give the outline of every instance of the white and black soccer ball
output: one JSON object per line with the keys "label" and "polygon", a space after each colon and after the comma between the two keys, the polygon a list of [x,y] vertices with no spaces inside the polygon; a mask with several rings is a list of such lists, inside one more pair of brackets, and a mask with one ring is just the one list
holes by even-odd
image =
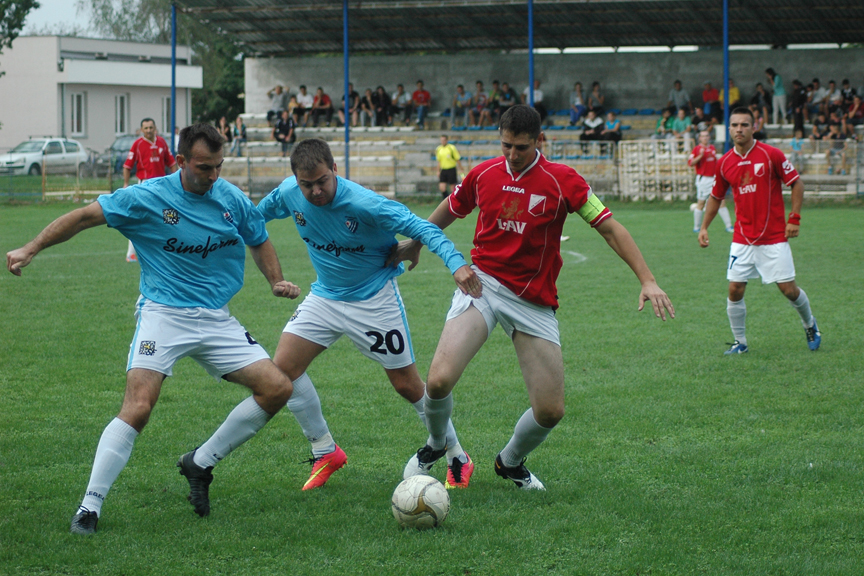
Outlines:
{"label": "white and black soccer ball", "polygon": [[443,484],[434,478],[424,475],[416,475],[404,480],[396,487],[391,500],[392,514],[403,528],[412,528],[423,530],[439,526],[448,515],[450,507],[450,497]]}

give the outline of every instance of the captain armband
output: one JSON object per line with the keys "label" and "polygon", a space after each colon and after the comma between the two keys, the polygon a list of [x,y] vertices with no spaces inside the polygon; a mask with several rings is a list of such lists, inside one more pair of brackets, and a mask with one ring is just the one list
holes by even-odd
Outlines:
{"label": "captain armband", "polygon": [[584,205],[578,210],[578,213],[585,222],[594,227],[611,215],[611,212],[603,204],[595,194],[591,193]]}

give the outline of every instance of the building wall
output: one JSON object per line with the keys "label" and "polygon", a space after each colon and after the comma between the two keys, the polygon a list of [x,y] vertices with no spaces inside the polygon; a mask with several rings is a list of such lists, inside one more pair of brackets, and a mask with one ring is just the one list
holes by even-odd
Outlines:
{"label": "building wall", "polygon": [[[56,37],[19,37],[13,42],[14,50],[7,47],[0,56],[0,70],[5,72],[0,81],[0,149],[8,149],[31,136],[59,135],[59,102],[57,58],[58,50]],[[18,57],[26,53],[26,58]]]}
{"label": "building wall", "polygon": [[[720,49],[685,53],[634,53],[535,55],[535,78],[541,80],[547,107],[566,108],[570,91],[577,80],[589,91],[593,81],[600,81],[608,106],[620,108],[664,107],[674,79],[680,79],[696,105],[701,103],[702,84],[707,80],[719,89],[722,83],[723,53]],[[483,80],[488,90],[493,79],[509,82],[520,94],[528,83],[528,52],[521,54],[484,53],[443,55],[375,56],[355,56],[349,62],[351,79],[358,93],[381,84],[391,93],[400,82],[412,93],[417,79],[423,79],[433,98],[433,109],[449,108],[457,83],[473,91],[476,80]],[[730,74],[746,98],[753,95],[756,82],[765,82],[764,70],[771,66],[782,76],[788,93],[794,78],[800,78],[805,85],[816,75],[826,86],[829,79],[849,78],[854,88],[864,84],[864,48],[838,50],[798,50],[734,51],[730,53]],[[312,92],[321,85],[337,105],[343,92],[343,61],[341,56],[245,59],[246,112],[263,112],[270,106],[265,92],[277,84],[289,85],[292,95],[302,83]]]}

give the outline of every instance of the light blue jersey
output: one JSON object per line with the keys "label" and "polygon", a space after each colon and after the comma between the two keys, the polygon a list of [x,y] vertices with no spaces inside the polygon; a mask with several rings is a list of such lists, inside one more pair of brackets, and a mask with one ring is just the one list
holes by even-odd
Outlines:
{"label": "light blue jersey", "polygon": [[179,171],[171,175],[152,179],[98,198],[109,227],[115,228],[135,245],[141,269],[140,291],[143,296],[157,303],[177,307],[223,308],[244,283],[245,245],[258,246],[268,239],[264,220],[251,201],[235,186],[220,178],[206,194],[199,195],[183,190]]}
{"label": "light blue jersey", "polygon": [[420,241],[441,258],[452,273],[466,264],[465,259],[438,227],[416,216],[402,204],[387,199],[353,182],[337,176],[337,189],[333,201],[324,206],[315,206],[305,199],[294,177],[290,177],[260,202],[257,208],[267,221],[293,217],[300,236],[304,241],[318,277],[311,287],[312,293],[325,298],[342,301],[358,301],[372,298],[390,279],[404,272],[404,265],[385,267],[385,263],[396,240],[397,233]]}

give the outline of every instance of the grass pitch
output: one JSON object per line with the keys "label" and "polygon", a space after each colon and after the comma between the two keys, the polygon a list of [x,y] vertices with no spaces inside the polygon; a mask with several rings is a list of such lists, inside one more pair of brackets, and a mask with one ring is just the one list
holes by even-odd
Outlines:
{"label": "grass pitch", "polygon": [[[731,337],[725,312],[725,269],[730,238],[715,221],[711,249],[699,249],[686,206],[611,204],[616,217],[631,231],[659,282],[673,300],[678,318],[662,323],[647,310],[637,314],[638,281],[598,236],[575,216],[566,225],[559,316],[566,369],[567,416],[527,463],[549,491],[525,494],[495,476],[491,463],[529,403],[511,345],[498,329],[456,387],[454,419],[463,444],[478,465],[469,489],[451,493],[452,511],[442,528],[424,533],[399,530],[388,504],[406,460],[427,437],[412,408],[393,392],[380,367],[360,355],[345,338],[318,358],[310,369],[335,439],[348,455],[348,463],[322,490],[299,491],[308,474],[308,445],[287,410],[215,469],[209,518],[199,519],[185,499],[189,486],[174,466],[178,456],[203,442],[247,392],[231,384],[215,382],[191,360],[180,361],[126,467],[106,499],[97,534],[87,539],[68,534],[69,522],[84,493],[99,435],[120,407],[139,268],[124,261],[126,240],[103,226],[41,253],[19,279],[4,271],[0,283],[0,573],[92,575],[203,574],[521,575],[548,574],[860,574],[864,559],[864,429],[861,287],[864,281],[863,209],[853,206],[805,207],[801,237],[792,241],[800,285],[807,291],[824,337],[821,351],[809,353],[798,316],[775,287],[752,282],[747,293],[749,354],[733,358],[721,354]],[[400,279],[421,375],[427,371],[455,285],[440,260],[424,250],[420,266]],[[246,285],[230,304],[233,313],[271,353],[297,301],[276,300],[249,259]],[[73,204],[0,207],[0,249],[17,248]],[[268,226],[288,278],[307,290],[315,275],[293,225],[285,220]],[[446,232],[467,256],[474,219],[452,225]],[[429,215],[432,205],[411,205],[420,216]],[[442,480],[445,470],[440,462],[433,473]]]}

